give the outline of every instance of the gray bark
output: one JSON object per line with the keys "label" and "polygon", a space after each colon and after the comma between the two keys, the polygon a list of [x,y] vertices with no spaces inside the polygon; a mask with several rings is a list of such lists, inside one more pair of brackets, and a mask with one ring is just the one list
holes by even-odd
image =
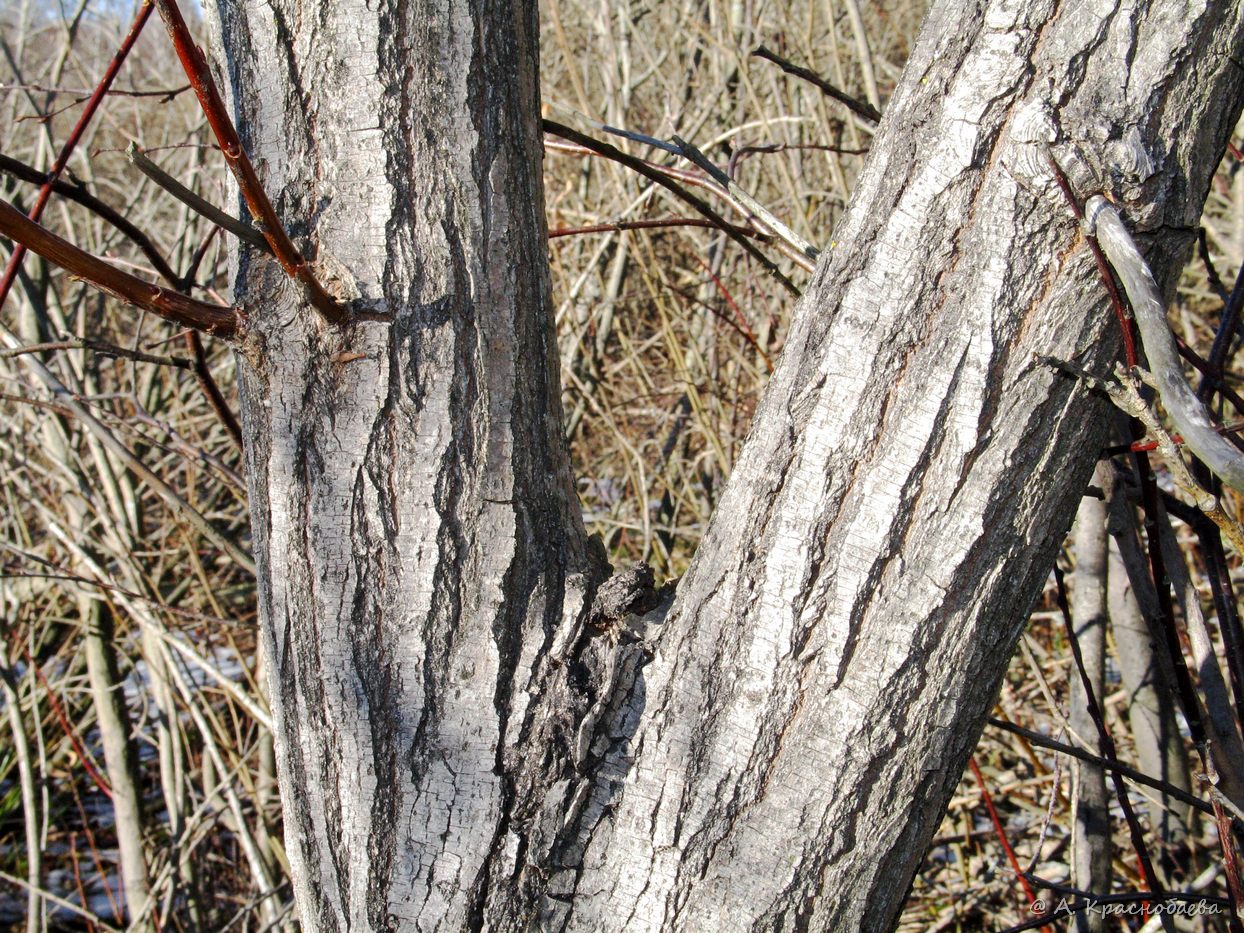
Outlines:
{"label": "gray bark", "polygon": [[[1107,547],[1106,504],[1102,499],[1086,494],[1080,503],[1072,533],[1076,558],[1069,606],[1084,669],[1083,679],[1073,663],[1068,675],[1070,682],[1069,722],[1076,735],[1090,741],[1090,747],[1104,753],[1090,709],[1085,680],[1099,709],[1105,714],[1105,655]],[[1078,761],[1072,762],[1073,788],[1072,867],[1073,884],[1081,890],[1102,893],[1111,891],[1111,824],[1105,772],[1099,764]],[[1084,910],[1075,916],[1071,924],[1078,933],[1099,933],[1106,928],[1102,914]],[[1098,462],[1094,476],[1097,486],[1104,487],[1113,468],[1109,462]]]}
{"label": "gray bark", "polygon": [[[1116,544],[1112,542],[1108,575],[1110,616],[1126,698],[1126,711],[1142,772],[1159,778],[1184,791],[1190,790],[1191,785],[1187,754],[1179,732],[1175,709],[1175,688],[1162,676],[1149,626],[1143,615]],[[1189,834],[1194,816],[1191,808],[1159,791],[1153,791],[1148,806],[1150,824],[1159,838],[1167,843],[1179,843]]]}
{"label": "gray bark", "polygon": [[[118,666],[113,623],[110,612],[101,602],[84,597],[79,600],[81,616],[87,623],[83,641],[91,690],[111,792],[127,917],[133,921],[145,913],[148,896],[148,877],[142,837],[144,821],[137,753],[131,738],[131,723],[123,692],[123,681]],[[135,923],[135,929],[142,930],[150,928],[148,923]]]}
{"label": "gray bark", "polygon": [[1101,402],[1033,357],[1064,357],[1101,372],[1118,347],[1094,266],[1041,168],[1043,138],[1071,163],[1076,147],[1106,161],[1127,133],[1142,139],[1152,165],[1124,174],[1126,218],[1146,236],[1154,274],[1170,284],[1241,98],[1241,11],[1232,4],[943,0],[934,7],[885,120],[851,208],[796,312],[785,351],[719,509],[671,607],[639,574],[591,613],[601,563],[582,533],[563,442],[545,257],[537,118],[536,21],[531,4],[447,2],[363,5],[242,0],[221,5],[216,25],[244,139],[287,226],[343,296],[394,319],[328,328],[260,256],[241,254],[234,298],[249,309],[253,332],[243,352],[243,408],[262,622],[291,870],[304,929],[804,929],[888,929],[993,699],[1020,626],[1069,523],[1102,437]]}
{"label": "gray bark", "polygon": [[263,631],[290,865],[305,930],[477,926],[500,859],[524,856],[514,828],[518,763],[541,752],[527,744],[558,634],[577,621],[598,566],[589,558],[563,443],[547,266],[540,167],[535,6],[528,4],[402,3],[372,12],[354,4],[254,3],[223,4],[219,23],[244,138],[287,225],[321,267],[338,270],[340,291],[395,319],[339,331],[323,325],[269,262],[242,253],[234,300],[254,310],[252,342],[243,352],[243,415]]}

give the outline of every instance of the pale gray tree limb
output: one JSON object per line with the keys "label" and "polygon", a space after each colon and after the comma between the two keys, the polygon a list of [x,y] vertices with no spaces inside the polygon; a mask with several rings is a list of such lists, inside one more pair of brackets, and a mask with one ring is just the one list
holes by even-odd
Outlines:
{"label": "pale gray tree limb", "polygon": [[1094,195],[1085,203],[1085,228],[1097,240],[1123,286],[1134,314],[1155,387],[1168,414],[1183,438],[1184,445],[1221,479],[1236,490],[1244,493],[1244,454],[1219,433],[1206,407],[1186,380],[1176,344],[1167,321],[1164,301],[1150,269],[1117,209],[1101,195]]}

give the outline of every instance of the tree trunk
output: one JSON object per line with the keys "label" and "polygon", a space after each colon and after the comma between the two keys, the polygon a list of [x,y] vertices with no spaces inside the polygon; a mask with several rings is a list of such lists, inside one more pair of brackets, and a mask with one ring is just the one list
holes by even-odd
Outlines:
{"label": "tree trunk", "polygon": [[253,334],[244,354],[243,415],[261,611],[290,865],[304,930],[475,926],[490,883],[490,857],[513,849],[514,771],[533,721],[534,688],[559,630],[577,619],[593,575],[563,443],[543,210],[535,6],[506,3],[395,4],[373,13],[356,4],[244,3],[222,5],[219,23],[244,138],[284,221],[332,288],[394,318],[337,331],[317,318],[269,261],[242,254],[234,300],[250,309]]}
{"label": "tree trunk", "polygon": [[1158,277],[1172,281],[1241,98],[1241,14],[1236,4],[1141,3],[942,0],[930,14],[848,212],[795,314],[785,351],[724,497],[670,609],[633,573],[589,613],[601,567],[583,534],[563,445],[539,169],[536,17],[533,4],[452,1],[371,6],[244,0],[222,5],[216,25],[244,138],[285,223],[339,294],[394,317],[337,330],[320,321],[265,259],[241,255],[234,298],[250,310],[251,338],[243,353],[243,408],[262,620],[291,868],[304,929],[615,929],[888,929],[991,705],[1015,639],[1073,514],[1102,437],[1101,403],[1033,355],[1064,357],[1101,373],[1118,348],[1096,269],[1044,166],[1043,139],[1074,169],[1087,157],[1117,167],[1127,217],[1146,237]]}

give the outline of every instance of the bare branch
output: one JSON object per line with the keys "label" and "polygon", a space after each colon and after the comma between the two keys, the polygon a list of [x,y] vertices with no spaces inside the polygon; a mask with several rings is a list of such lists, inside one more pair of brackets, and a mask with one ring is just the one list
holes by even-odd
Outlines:
{"label": "bare branch", "polygon": [[1104,197],[1095,194],[1085,204],[1085,222],[1087,233],[1094,235],[1127,293],[1154,380],[1153,385],[1160,395],[1163,405],[1183,437],[1186,446],[1225,482],[1237,490],[1244,491],[1244,455],[1218,433],[1208,411],[1184,377],[1175,341],[1166,319],[1165,306],[1149,268],[1117,211]]}
{"label": "bare branch", "polygon": [[545,119],[542,126],[545,130],[622,164],[670,191],[711,221],[754,258],[793,295],[799,296],[799,290],[780,270],[776,265],[745,238],[734,231],[731,225],[707,204],[640,160],[621,151],[609,144],[594,139],[556,122]]}
{"label": "bare branch", "polygon": [[352,320],[348,308],[327,293],[285,231],[243,147],[214,81],[202,51],[195,45],[175,0],[155,0],[181,63],[253,217],[271,248],[272,253],[287,274],[301,284],[308,302],[330,323],[342,325]]}
{"label": "bare branch", "polygon": [[762,45],[755,49],[751,54],[777,65],[784,72],[813,84],[827,96],[847,107],[852,113],[874,125],[879,123],[882,115],[877,108],[840,90],[811,70],[793,64]]}
{"label": "bare branch", "polygon": [[[151,263],[157,273],[171,283],[179,278],[171,267],[146,234],[116,210],[78,185],[57,178],[52,184],[53,192],[84,207],[111,225],[135,244]],[[16,159],[0,154],[0,170],[28,183],[44,185],[49,175]]]}
{"label": "bare branch", "polygon": [[231,233],[251,246],[273,256],[272,249],[262,234],[226,212],[216,207],[164,171],[131,142],[125,151],[130,162],[157,185],[179,201],[217,226]]}
{"label": "bare branch", "polygon": [[244,315],[239,309],[206,303],[143,281],[82,250],[31,220],[7,202],[0,200],[0,233],[16,242],[15,257],[20,249],[27,248],[98,288],[122,300],[180,325],[202,330],[219,337],[234,337],[241,331]]}

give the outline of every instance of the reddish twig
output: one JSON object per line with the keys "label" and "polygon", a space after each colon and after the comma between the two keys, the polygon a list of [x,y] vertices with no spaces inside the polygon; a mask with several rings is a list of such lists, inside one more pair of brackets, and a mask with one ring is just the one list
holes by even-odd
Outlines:
{"label": "reddish twig", "polygon": [[[68,785],[80,817],[83,835],[87,843],[97,875],[100,879],[114,919],[118,923],[123,923],[123,914],[115,896],[112,885],[108,880],[110,873],[105,868],[94,833],[91,828],[91,821],[86,812],[76,782],[70,781]],[[120,878],[115,880],[120,887]]]}
{"label": "reddish twig", "polygon": [[1028,880],[1008,839],[1003,825],[995,808],[984,778],[973,755],[969,760],[969,765],[979,786],[985,806],[996,834],[1007,858],[1027,897],[1026,907],[1030,907],[1036,900],[1036,896]]}
{"label": "reddish twig", "polygon": [[[74,879],[76,892],[81,904],[87,904],[88,900],[83,883],[76,845],[76,835],[71,831],[68,835],[69,845],[69,858]],[[93,921],[86,920],[88,933],[95,933],[97,927]]]}
{"label": "reddish twig", "polygon": [[698,256],[692,257],[712,280],[714,284],[734,313],[737,323],[724,319],[738,330],[753,348],[762,358],[770,375],[774,369],[772,360],[768,354],[760,345],[746,317],[728,289],[711,267]]}
{"label": "reddish twig", "polygon": [[[98,772],[93,760],[86,752],[64,713],[59,701],[39,666],[23,642],[22,632],[16,628],[10,635],[8,652],[13,655],[19,647],[27,662],[44,688],[54,712],[88,775],[110,801],[112,798],[111,788]],[[85,822],[85,813],[82,809],[75,782],[70,781],[69,785],[78,803]],[[96,865],[100,864],[92,841],[92,851],[96,856]],[[89,826],[87,830],[89,836]]]}
{"label": "reddish twig", "polygon": [[[31,221],[38,221],[58,180],[87,127],[97,111],[126,58],[137,40],[151,13],[150,2],[141,5],[129,29],[105,70],[104,74],[76,122],[40,189],[28,216]],[[23,261],[28,244],[14,236],[17,242],[0,281],[0,308],[4,305]]]}
{"label": "reddish twig", "polygon": [[750,346],[754,349],[764,362],[768,373],[772,374],[773,368],[771,359],[760,346],[752,334],[729,316],[719,309],[689,293],[685,290],[667,283],[667,287],[675,294],[687,302],[701,306],[707,310],[715,317],[730,327]]}
{"label": "reddish twig", "polygon": [[352,319],[348,309],[325,291],[285,231],[244,149],[213,79],[202,51],[196,46],[175,0],[155,0],[179,59],[253,218],[286,274],[301,284],[308,302],[330,323],[341,326]]}
{"label": "reddish twig", "polygon": [[236,336],[241,329],[243,314],[239,309],[206,303],[143,281],[82,250],[52,233],[6,202],[0,200],[0,233],[16,242],[14,257],[24,248],[28,248],[94,286],[127,302],[180,325],[192,327],[222,337]]}
{"label": "reddish twig", "polygon": [[[1240,933],[1241,927],[1239,916],[1240,905],[1244,903],[1244,885],[1241,881],[1239,860],[1235,848],[1231,817],[1227,813],[1217,796],[1211,796],[1220,845],[1224,859],[1223,866],[1227,881],[1228,892],[1232,905],[1229,922],[1232,933]],[[1211,780],[1215,779],[1216,775],[1210,775]]]}
{"label": "reddish twig", "polygon": [[88,776],[92,781],[108,799],[112,799],[112,788],[98,770],[92,758],[82,744],[68,719],[58,698],[46,678],[42,669],[24,645],[22,649],[28,663],[45,690],[48,701],[62,729],[74,750]]}

